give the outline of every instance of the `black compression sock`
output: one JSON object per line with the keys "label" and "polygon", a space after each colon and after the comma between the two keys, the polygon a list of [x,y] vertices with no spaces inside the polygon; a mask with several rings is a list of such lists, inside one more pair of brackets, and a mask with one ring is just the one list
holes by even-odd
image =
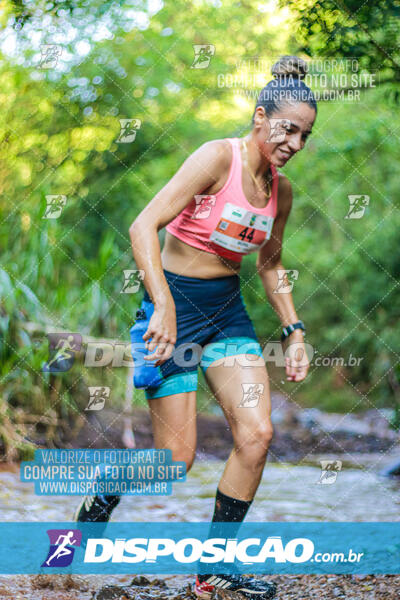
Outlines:
{"label": "black compression sock", "polygon": [[245,501],[230,497],[224,494],[217,489],[214,512],[212,522],[236,522],[241,523],[244,519],[253,500]]}
{"label": "black compression sock", "polygon": [[108,504],[114,508],[118,505],[121,499],[121,496],[117,495],[104,495],[103,497]]}
{"label": "black compression sock", "polygon": [[[216,537],[225,537],[226,533],[223,526],[218,524],[228,522],[237,524],[237,526],[231,524],[229,531],[229,537],[234,537],[238,530],[247,513],[252,501],[245,501],[230,497],[224,494],[217,488],[214,511],[211,528],[210,529],[209,538]],[[209,565],[203,564],[199,565],[198,574],[199,581],[203,581],[209,577]],[[208,570],[207,575],[203,572]]]}

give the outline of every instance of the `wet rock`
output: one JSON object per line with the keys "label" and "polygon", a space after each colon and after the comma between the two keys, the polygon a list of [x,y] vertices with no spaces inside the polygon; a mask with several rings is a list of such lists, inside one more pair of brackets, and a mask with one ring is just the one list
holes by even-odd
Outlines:
{"label": "wet rock", "polygon": [[154,586],[156,586],[162,588],[167,588],[167,585],[165,581],[160,579],[155,579],[151,581],[150,581],[149,585]]}
{"label": "wet rock", "polygon": [[297,417],[302,426],[315,431],[324,432],[331,434],[348,434],[349,436],[358,437],[370,436],[390,440],[397,440],[398,434],[390,426],[390,419],[384,411],[375,409],[356,414],[326,413],[316,408],[298,410]]}
{"label": "wet rock", "polygon": [[85,580],[79,576],[68,574],[64,575],[52,574],[37,574],[32,577],[31,584],[34,589],[43,589],[48,588],[54,590],[62,590],[67,591],[71,590],[88,591],[89,588]]}
{"label": "wet rock", "polygon": [[367,574],[355,574],[351,576],[353,580],[358,581],[362,581],[370,578],[371,576]]}
{"label": "wet rock", "polygon": [[171,600],[197,600],[197,596],[194,594],[192,586],[190,584],[180,589],[177,592],[171,596]]}
{"label": "wet rock", "polygon": [[300,421],[299,416],[300,412],[298,406],[293,402],[287,399],[287,397],[280,393],[273,393],[271,396],[271,420],[273,424],[286,427],[295,427]]}
{"label": "wet rock", "polygon": [[130,586],[142,586],[140,587],[151,585],[151,581],[147,578],[146,577],[141,575],[142,576],[135,576],[132,580],[130,584]]}
{"label": "wet rock", "polygon": [[236,592],[230,591],[229,592],[221,589],[219,590],[214,590],[214,591],[211,596],[211,600],[244,600],[245,597],[241,594]]}
{"label": "wet rock", "polygon": [[380,474],[383,476],[392,477],[400,477],[400,457],[398,457],[393,463],[386,468],[386,469],[382,470]]}
{"label": "wet rock", "polygon": [[150,593],[147,593],[142,591],[138,593],[136,592],[134,596],[135,600],[169,600],[169,597],[159,593],[158,591]]}
{"label": "wet rock", "polygon": [[133,600],[135,597],[126,587],[115,585],[105,585],[93,595],[93,600]]}
{"label": "wet rock", "polygon": [[184,600],[188,597],[185,595],[177,596],[175,590],[171,590],[163,579],[155,579],[151,580],[144,576],[140,575],[133,578],[130,584],[126,586],[114,585],[105,585],[93,596],[93,600],[169,600],[179,598]]}

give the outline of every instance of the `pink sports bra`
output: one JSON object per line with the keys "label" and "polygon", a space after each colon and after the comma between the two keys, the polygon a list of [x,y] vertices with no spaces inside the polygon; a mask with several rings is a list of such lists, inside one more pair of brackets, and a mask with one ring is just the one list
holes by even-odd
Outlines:
{"label": "pink sports bra", "polygon": [[239,138],[226,138],[231,143],[233,154],[228,178],[222,189],[213,195],[196,195],[188,205],[166,226],[166,230],[177,238],[191,246],[240,263],[243,256],[258,250],[269,240],[277,209],[277,197],[279,173],[271,163],[271,170],[273,179],[271,196],[266,208],[256,208],[249,203],[244,194],[242,186],[242,163]]}

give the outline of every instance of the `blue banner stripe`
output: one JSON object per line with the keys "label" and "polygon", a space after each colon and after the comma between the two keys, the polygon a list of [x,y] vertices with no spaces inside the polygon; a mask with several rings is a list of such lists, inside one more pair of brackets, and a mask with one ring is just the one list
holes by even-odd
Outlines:
{"label": "blue banner stripe", "polygon": [[143,523],[139,522],[121,523],[87,523],[69,523],[12,522],[0,524],[0,574],[67,573],[127,573],[180,574],[191,574],[199,571],[220,574],[235,572],[261,574],[371,573],[400,574],[400,522],[373,523],[269,522],[246,522],[241,525],[239,533],[235,535],[237,524],[200,522],[178,523]]}

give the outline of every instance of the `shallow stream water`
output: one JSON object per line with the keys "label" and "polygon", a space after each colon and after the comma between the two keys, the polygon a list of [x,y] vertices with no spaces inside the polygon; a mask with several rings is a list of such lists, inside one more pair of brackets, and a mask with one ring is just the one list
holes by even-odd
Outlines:
{"label": "shallow stream water", "polygon": [[[378,474],[383,465],[375,457],[359,456],[349,465],[344,464],[334,483],[326,485],[318,484],[321,472],[317,459],[313,464],[299,465],[268,462],[255,500],[246,519],[250,521],[395,521],[400,520],[400,482],[382,477]],[[125,496],[113,514],[113,521],[209,521],[212,514],[216,487],[225,465],[220,461],[200,461],[195,463],[185,482],[173,484],[173,494],[169,496]],[[0,513],[3,521],[71,521],[74,510],[79,501],[80,496],[39,496],[34,494],[33,484],[20,482],[18,472],[3,470],[0,474]]]}

